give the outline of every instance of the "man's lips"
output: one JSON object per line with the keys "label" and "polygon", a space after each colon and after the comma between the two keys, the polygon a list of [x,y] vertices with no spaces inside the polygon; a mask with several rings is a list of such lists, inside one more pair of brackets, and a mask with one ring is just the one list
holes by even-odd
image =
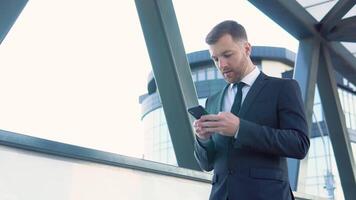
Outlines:
{"label": "man's lips", "polygon": [[232,71],[224,71],[223,74],[226,75],[230,74]]}

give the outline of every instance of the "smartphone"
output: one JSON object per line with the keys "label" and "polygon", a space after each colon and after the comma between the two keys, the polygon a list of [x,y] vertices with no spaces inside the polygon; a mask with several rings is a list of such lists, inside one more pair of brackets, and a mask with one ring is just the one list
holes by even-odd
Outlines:
{"label": "smartphone", "polygon": [[197,119],[200,119],[202,115],[206,115],[209,114],[202,106],[198,105],[199,106],[193,106],[195,107],[188,108],[188,112]]}

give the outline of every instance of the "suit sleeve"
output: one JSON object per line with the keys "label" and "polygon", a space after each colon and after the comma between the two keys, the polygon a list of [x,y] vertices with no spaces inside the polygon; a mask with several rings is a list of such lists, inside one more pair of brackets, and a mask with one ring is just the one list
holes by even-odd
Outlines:
{"label": "suit sleeve", "polygon": [[215,153],[214,143],[212,139],[210,139],[207,141],[203,143],[196,137],[195,140],[195,149],[194,154],[201,168],[206,171],[210,171],[213,170],[213,166]]}
{"label": "suit sleeve", "polygon": [[278,128],[273,128],[257,124],[253,122],[242,119],[240,119],[240,127],[239,132],[234,144],[235,148],[247,148],[256,151],[290,158],[303,159],[306,155],[308,151],[310,143],[308,136],[308,128],[304,112],[304,108],[301,97],[300,89],[296,80],[285,81],[278,98],[278,110],[277,108],[278,116]]}
{"label": "suit sleeve", "polygon": [[[195,138],[195,143],[194,147],[195,149],[194,154],[201,168],[206,171],[210,171],[213,170],[214,166],[213,168],[215,153],[215,147],[214,142],[212,137],[208,140],[204,141],[200,140],[196,135]],[[208,105],[208,99],[206,102],[206,108]]]}

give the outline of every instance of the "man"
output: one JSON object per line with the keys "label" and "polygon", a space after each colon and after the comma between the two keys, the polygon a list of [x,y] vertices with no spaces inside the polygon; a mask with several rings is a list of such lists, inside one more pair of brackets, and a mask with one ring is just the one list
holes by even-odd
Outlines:
{"label": "man", "polygon": [[214,170],[210,199],[215,200],[281,200],[294,199],[289,183],[286,157],[301,159],[305,157],[309,148],[308,130],[303,108],[299,86],[295,80],[289,79],[282,79],[270,77],[261,72],[250,60],[251,49],[244,27],[234,21],[224,21],[214,27],[206,37],[206,41],[209,46],[211,56],[224,78],[229,83],[221,92],[208,98],[206,104],[206,109],[211,114],[202,116],[199,120],[194,121],[194,127],[196,134],[195,155],[202,169],[209,171]]}

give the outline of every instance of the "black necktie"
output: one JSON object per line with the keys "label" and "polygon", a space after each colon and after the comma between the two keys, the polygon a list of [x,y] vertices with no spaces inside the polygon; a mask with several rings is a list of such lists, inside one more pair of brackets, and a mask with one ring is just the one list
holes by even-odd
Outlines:
{"label": "black necktie", "polygon": [[233,104],[231,108],[231,113],[235,114],[237,117],[239,112],[240,111],[242,98],[242,89],[245,85],[245,83],[241,82],[237,83],[235,83],[234,86],[236,85],[237,86],[237,90],[234,100]]}

